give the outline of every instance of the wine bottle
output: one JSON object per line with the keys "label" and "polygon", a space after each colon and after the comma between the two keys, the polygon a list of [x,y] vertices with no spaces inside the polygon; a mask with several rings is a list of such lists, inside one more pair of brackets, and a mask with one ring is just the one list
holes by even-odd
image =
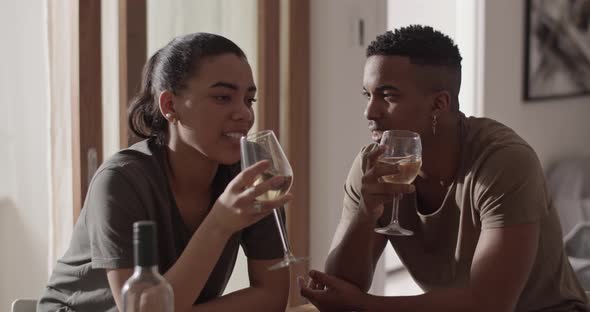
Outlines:
{"label": "wine bottle", "polygon": [[145,311],[162,312],[173,312],[174,306],[173,292],[172,288],[165,278],[159,273],[157,259],[157,229],[155,223],[151,221],[141,221],[133,223],[133,237],[135,266],[133,275],[127,280],[122,289],[123,312],[141,312]]}

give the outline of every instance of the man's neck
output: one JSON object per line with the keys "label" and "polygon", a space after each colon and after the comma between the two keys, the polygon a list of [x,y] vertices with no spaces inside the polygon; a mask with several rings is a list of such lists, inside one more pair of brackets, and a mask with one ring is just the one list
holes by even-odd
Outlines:
{"label": "man's neck", "polygon": [[436,181],[442,185],[447,185],[453,182],[459,165],[459,161],[461,150],[461,142],[460,133],[459,116],[454,115],[447,120],[439,122],[436,133],[428,136],[423,144],[422,164],[423,177],[427,180],[432,180]]}

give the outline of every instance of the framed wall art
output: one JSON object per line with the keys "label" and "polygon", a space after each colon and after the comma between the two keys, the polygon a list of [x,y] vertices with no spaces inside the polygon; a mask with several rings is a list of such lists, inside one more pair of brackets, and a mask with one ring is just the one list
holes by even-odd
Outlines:
{"label": "framed wall art", "polygon": [[525,51],[524,62],[525,66],[524,77],[524,99],[528,101],[542,99],[577,96],[590,94],[590,0],[526,0],[525,11]]}

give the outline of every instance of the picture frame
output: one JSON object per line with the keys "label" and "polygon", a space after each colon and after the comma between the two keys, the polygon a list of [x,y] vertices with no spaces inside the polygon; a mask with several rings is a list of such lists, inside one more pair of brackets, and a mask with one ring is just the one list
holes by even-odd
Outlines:
{"label": "picture frame", "polygon": [[525,35],[523,99],[526,101],[583,96],[590,94],[590,0],[525,0]]}

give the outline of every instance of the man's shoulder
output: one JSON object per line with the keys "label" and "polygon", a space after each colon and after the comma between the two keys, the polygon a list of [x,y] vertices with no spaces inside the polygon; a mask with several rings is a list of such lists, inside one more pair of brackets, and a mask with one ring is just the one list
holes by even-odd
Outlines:
{"label": "man's shoulder", "polygon": [[466,119],[464,124],[463,149],[465,150],[463,155],[465,164],[470,164],[473,166],[481,165],[494,155],[509,155],[514,153],[519,154],[525,153],[532,157],[536,158],[536,154],[532,147],[520,136],[511,128],[493,119],[471,117]]}
{"label": "man's shoulder", "polygon": [[508,126],[498,121],[489,118],[473,117],[465,118],[463,129],[465,141],[467,145],[484,149],[491,147],[498,147],[514,145],[523,145],[528,146],[528,143],[511,128]]}
{"label": "man's shoulder", "polygon": [[537,183],[542,184],[544,180],[543,170],[539,159],[533,148],[513,130],[509,127],[491,118],[468,118],[466,129],[471,132],[466,135],[464,159],[464,167],[473,179],[480,181],[479,185],[489,185],[492,180],[509,185],[513,185],[520,182],[525,183],[534,179]]}

